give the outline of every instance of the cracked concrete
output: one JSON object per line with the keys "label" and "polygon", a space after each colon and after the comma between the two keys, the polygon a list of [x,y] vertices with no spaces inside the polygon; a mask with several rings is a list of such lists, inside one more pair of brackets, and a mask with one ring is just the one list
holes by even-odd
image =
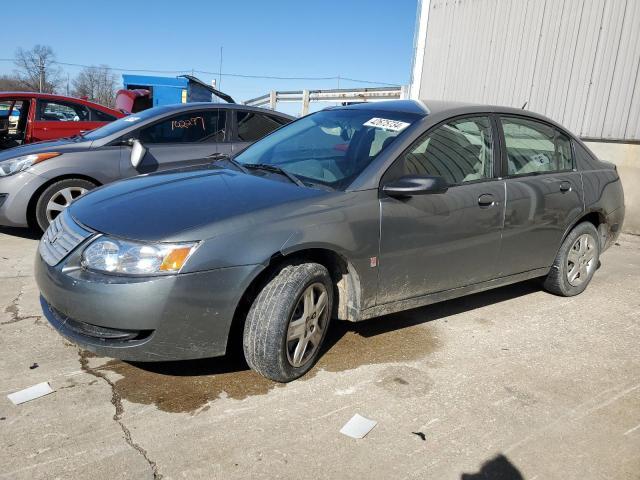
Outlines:
{"label": "cracked concrete", "polygon": [[[18,294],[10,304],[6,307],[4,311],[9,314],[10,320],[0,322],[0,325],[3,325],[31,319],[38,319],[42,316],[38,315],[25,315],[21,314],[20,309],[20,300],[24,293],[22,286]],[[20,278],[21,277],[6,277],[12,279]]]}
{"label": "cracked concrete", "polygon": [[[545,294],[532,282],[484,293],[358,325],[334,326],[332,345],[317,369],[300,381],[276,388],[229,358],[143,367],[90,356],[60,337],[40,316],[37,290],[31,276],[36,240],[0,233],[0,479],[90,478],[94,479],[191,479],[300,478],[368,478],[487,478],[498,473],[505,478],[571,479],[598,478],[636,480],[640,467],[640,309],[640,237],[625,236],[602,259],[602,266],[585,295],[567,299]],[[380,422],[364,440],[351,440],[337,432],[355,412]],[[19,406],[11,405],[5,394],[48,380],[56,393]]]}
{"label": "cracked concrete", "polygon": [[147,451],[139,445],[133,441],[130,430],[126,426],[122,420],[123,409],[122,400],[113,383],[105,374],[98,369],[94,369],[89,366],[89,360],[93,355],[84,350],[79,349],[78,354],[81,367],[83,371],[104,381],[108,384],[112,392],[111,402],[114,407],[115,411],[112,419],[119,424],[122,430],[126,442],[141,455],[149,465],[153,474],[154,480],[159,480],[164,477],[158,472],[158,468],[156,463],[148,457]]}

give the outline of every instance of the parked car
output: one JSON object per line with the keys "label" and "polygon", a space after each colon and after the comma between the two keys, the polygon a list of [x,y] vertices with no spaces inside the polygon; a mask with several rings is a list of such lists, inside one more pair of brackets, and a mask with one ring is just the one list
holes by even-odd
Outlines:
{"label": "parked car", "polygon": [[580,140],[554,121],[530,112],[507,108],[405,100],[339,107],[308,115],[269,135],[234,157],[206,168],[142,176],[101,188],[81,198],[53,222],[41,241],[35,269],[45,315],[62,336],[100,355],[138,361],[176,360],[223,355],[234,338],[229,332],[243,331],[243,349],[249,365],[264,376],[285,383],[310,370],[320,352],[332,318],[355,322],[538,277],[549,292],[569,297],[585,290],[598,267],[600,255],[618,237],[625,211],[621,184],[615,166],[598,160]]}
{"label": "parked car", "polygon": [[[31,92],[0,92],[0,149],[4,149],[35,142],[57,139],[74,135],[97,128],[124,116],[122,112],[85,100],[63,96]],[[5,117],[9,118],[9,124],[2,121]]]}
{"label": "parked car", "polygon": [[95,130],[66,139],[18,147],[0,153],[0,225],[24,227],[29,225],[43,230],[76,198],[97,186],[140,174],[175,168],[180,166],[199,165],[209,163],[212,155],[235,153],[277,128],[291,121],[293,117],[273,111],[234,104],[193,103],[181,105],[156,107],[115,121]]}

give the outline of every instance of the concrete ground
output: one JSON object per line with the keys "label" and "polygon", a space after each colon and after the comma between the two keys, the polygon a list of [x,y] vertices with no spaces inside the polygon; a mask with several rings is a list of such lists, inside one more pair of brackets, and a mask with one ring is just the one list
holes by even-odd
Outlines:
{"label": "concrete ground", "polygon": [[[0,230],[0,479],[80,478],[103,479],[289,478],[478,479],[640,479],[640,237],[624,236],[602,257],[602,266],[588,290],[577,298],[559,298],[541,291],[533,281],[359,324],[334,324],[328,352],[309,376],[283,386],[262,379],[236,360],[222,359],[143,367],[88,355],[58,336],[40,315],[37,290],[31,273],[37,241],[20,230]],[[355,412],[380,422],[364,440],[354,440],[338,433],[341,427]],[[10,403],[6,394],[48,380],[56,392],[18,407]]]}

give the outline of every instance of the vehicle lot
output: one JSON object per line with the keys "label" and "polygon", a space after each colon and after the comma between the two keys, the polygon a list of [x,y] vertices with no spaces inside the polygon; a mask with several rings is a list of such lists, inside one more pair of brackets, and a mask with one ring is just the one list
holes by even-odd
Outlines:
{"label": "vehicle lot", "polygon": [[[19,230],[0,229],[0,419],[2,435],[0,478],[310,478],[561,478],[565,479],[604,478],[637,479],[640,469],[640,236],[623,236],[602,258],[602,266],[585,294],[571,298],[556,297],[541,291],[533,281],[358,324],[333,324],[327,352],[307,377],[286,385],[275,384],[250,371],[239,360],[221,359],[140,367],[83,353],[55,333],[41,317],[37,290],[31,274],[37,241]],[[337,432],[355,412],[380,422],[364,440],[352,440]],[[48,380],[56,392],[18,407],[9,403],[6,394]]]}

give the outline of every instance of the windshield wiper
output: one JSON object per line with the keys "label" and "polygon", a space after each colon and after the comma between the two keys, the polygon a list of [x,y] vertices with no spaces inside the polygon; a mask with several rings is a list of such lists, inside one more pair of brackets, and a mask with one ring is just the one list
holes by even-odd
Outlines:
{"label": "windshield wiper", "polygon": [[222,160],[227,161],[240,170],[245,174],[249,174],[248,169],[243,165],[235,160],[230,156],[226,154],[219,153],[215,153],[207,157],[214,162]]}
{"label": "windshield wiper", "polygon": [[297,185],[303,187],[307,186],[298,178],[294,175],[278,166],[269,164],[256,163],[254,164],[244,164],[244,167],[251,169],[255,169],[268,171],[272,172],[279,173],[285,176],[290,180]]}

